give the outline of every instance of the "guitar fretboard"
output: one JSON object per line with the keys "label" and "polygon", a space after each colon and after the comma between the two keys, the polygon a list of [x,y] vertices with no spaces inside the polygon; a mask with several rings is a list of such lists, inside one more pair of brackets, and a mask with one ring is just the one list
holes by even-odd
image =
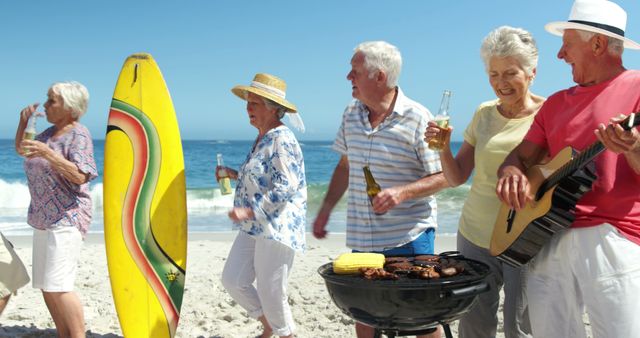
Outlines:
{"label": "guitar fretboard", "polygon": [[538,191],[536,198],[538,199],[546,193],[550,189],[556,185],[562,180],[573,173],[577,170],[582,168],[605,149],[604,145],[598,141],[590,146],[570,161],[568,162],[547,178],[543,183]]}

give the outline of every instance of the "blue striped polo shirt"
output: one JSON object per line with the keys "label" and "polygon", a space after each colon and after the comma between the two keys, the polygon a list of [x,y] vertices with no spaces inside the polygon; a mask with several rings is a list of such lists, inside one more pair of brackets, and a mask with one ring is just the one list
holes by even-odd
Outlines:
{"label": "blue striped polo shirt", "polygon": [[344,113],[342,122],[332,149],[348,157],[349,174],[347,225],[347,247],[361,251],[381,251],[403,245],[414,240],[427,228],[436,228],[437,207],[435,197],[431,196],[404,201],[383,215],[376,215],[373,211],[366,193],[366,185],[362,167],[368,164],[375,179],[382,189],[412,183],[425,176],[437,173],[442,171],[438,153],[428,149],[427,143],[423,140],[428,121],[433,118],[428,109],[405,96],[399,88],[393,112],[379,125],[373,130],[368,119],[369,112],[365,105],[358,100],[353,100]]}

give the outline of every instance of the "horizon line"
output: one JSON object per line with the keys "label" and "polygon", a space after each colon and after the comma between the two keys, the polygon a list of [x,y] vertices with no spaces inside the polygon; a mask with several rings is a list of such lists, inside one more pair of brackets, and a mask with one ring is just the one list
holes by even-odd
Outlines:
{"label": "horizon line", "polygon": [[[245,141],[252,142],[256,140],[252,139],[207,139],[198,138],[194,139],[181,139],[181,141]],[[304,141],[327,142],[332,142],[336,140],[334,139],[304,139],[298,138],[298,141]],[[0,141],[14,141],[14,138],[0,138]],[[92,138],[92,140],[97,141],[103,141],[106,139],[104,138]],[[452,140],[452,142],[463,142],[463,140]]]}

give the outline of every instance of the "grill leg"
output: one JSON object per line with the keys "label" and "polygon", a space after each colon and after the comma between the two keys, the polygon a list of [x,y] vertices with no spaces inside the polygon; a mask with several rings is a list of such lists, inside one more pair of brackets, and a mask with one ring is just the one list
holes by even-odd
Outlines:
{"label": "grill leg", "polygon": [[387,338],[395,338],[396,336],[396,331],[392,330],[387,330],[379,329],[375,328],[373,338],[382,338],[383,333]]}
{"label": "grill leg", "polygon": [[450,327],[448,323],[444,324],[442,324],[443,330],[444,328],[445,336],[447,338],[453,338],[452,333]]}
{"label": "grill leg", "polygon": [[[435,327],[430,329],[421,331],[403,331],[387,330],[375,328],[373,338],[382,338],[383,333],[387,338],[394,338],[397,336],[420,335],[433,333],[438,329]],[[446,324],[441,324],[445,332],[445,338],[453,338],[449,325],[445,323]]]}

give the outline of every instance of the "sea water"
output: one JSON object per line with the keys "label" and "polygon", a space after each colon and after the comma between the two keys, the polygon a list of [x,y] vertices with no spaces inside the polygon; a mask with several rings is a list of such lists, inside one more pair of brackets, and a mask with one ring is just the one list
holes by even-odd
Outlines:
{"label": "sea water", "polygon": [[[187,190],[188,222],[189,232],[220,231],[230,231],[233,225],[226,215],[233,204],[233,195],[221,195],[215,178],[216,154],[220,153],[224,155],[226,166],[237,170],[245,159],[252,146],[253,141],[183,141]],[[23,159],[14,151],[14,140],[0,140],[0,231],[8,235],[30,234],[32,229],[26,224],[27,212],[30,198],[23,167]],[[315,217],[323,200],[336,164],[340,156],[331,149],[332,141],[300,141],[304,157],[308,189],[307,229],[311,231]],[[452,189],[446,189],[437,194],[439,234],[455,234],[461,208],[470,187],[468,183]],[[102,187],[102,178],[104,150],[104,140],[94,140],[94,155],[98,166],[99,176],[89,184],[93,203],[93,219],[89,232],[103,232]],[[327,228],[331,232],[345,233],[346,221],[346,198],[343,198],[334,209]],[[454,154],[459,149],[460,143],[452,144]]]}

